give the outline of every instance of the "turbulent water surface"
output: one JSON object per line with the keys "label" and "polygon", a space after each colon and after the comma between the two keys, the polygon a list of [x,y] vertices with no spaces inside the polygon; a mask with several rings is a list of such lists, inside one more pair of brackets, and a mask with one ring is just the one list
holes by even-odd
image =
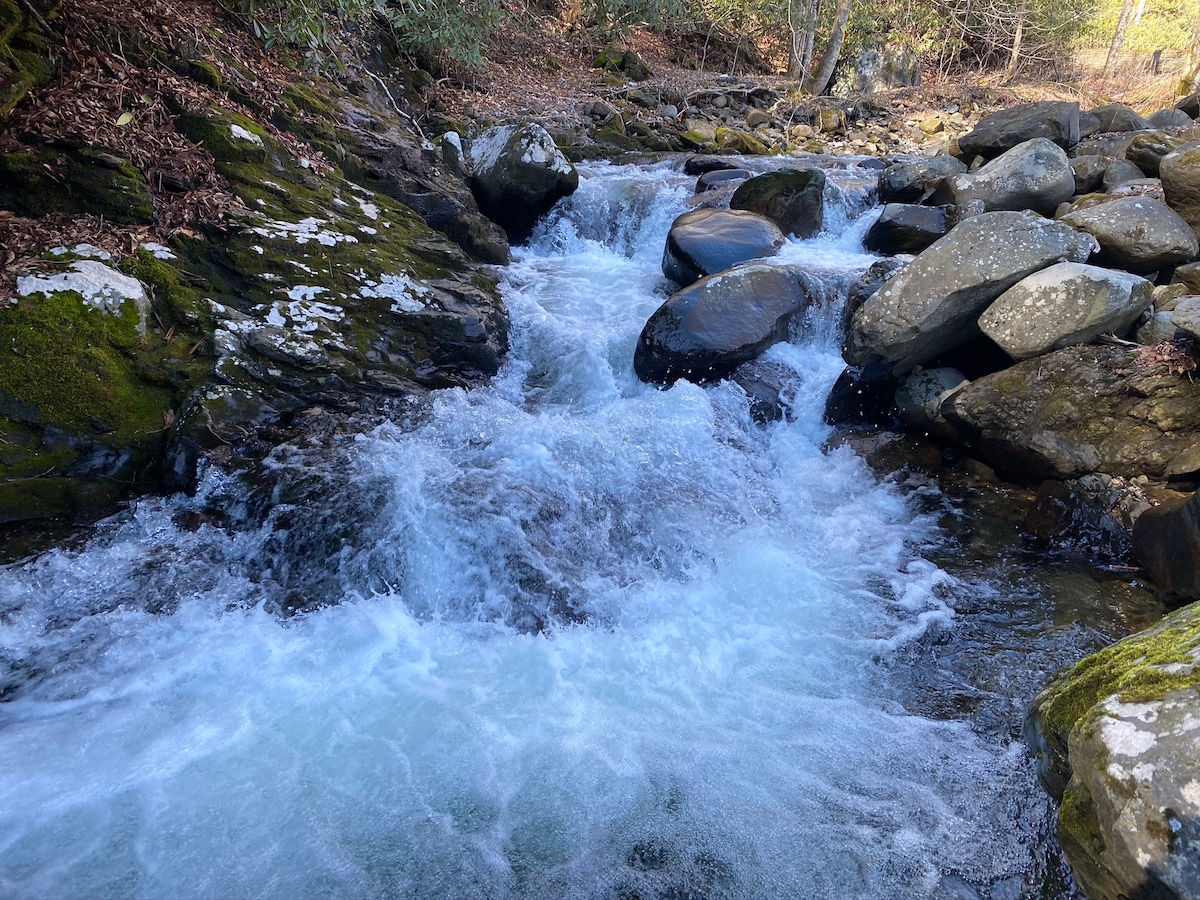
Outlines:
{"label": "turbulent water surface", "polygon": [[[82,548],[57,550],[0,570],[0,897],[842,898],[1052,896],[1063,891],[1046,837],[1051,813],[1017,737],[1021,708],[1041,671],[1079,637],[1045,628],[974,627],[963,609],[994,609],[1009,588],[949,574],[930,560],[947,549],[938,521],[948,508],[922,488],[876,480],[849,448],[827,450],[822,401],[839,370],[838,306],[847,280],[868,265],[854,221],[841,234],[788,245],[783,257],[821,274],[829,295],[794,341],[768,354],[790,372],[793,421],[757,426],[737,386],[650,388],[632,377],[631,356],[640,327],[666,294],[658,265],[668,222],[682,210],[690,182],[666,164],[645,169],[597,166],[504,275],[514,325],[512,361],[487,390],[444,392],[405,426],[377,423],[319,446],[280,447],[270,462],[279,482],[255,493],[234,478],[210,472],[195,497],[146,502],[99,528]],[[316,601],[325,607],[288,619],[279,609]],[[968,681],[974,652],[993,687]]]}

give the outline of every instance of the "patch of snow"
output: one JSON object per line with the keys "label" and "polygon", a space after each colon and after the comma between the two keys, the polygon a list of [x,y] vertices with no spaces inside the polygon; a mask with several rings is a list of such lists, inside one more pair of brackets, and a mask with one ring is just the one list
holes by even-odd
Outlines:
{"label": "patch of snow", "polygon": [[295,223],[279,221],[271,221],[251,229],[251,232],[269,238],[294,238],[297,244],[303,245],[313,241],[325,246],[334,246],[340,242],[353,243],[359,242],[356,237],[321,228],[327,220],[309,217]]}
{"label": "patch of snow", "polygon": [[119,272],[102,263],[88,260],[72,262],[72,270],[47,277],[37,276],[24,276],[17,279],[17,293],[23,297],[38,293],[52,293],[64,291],[78,292],[88,306],[113,314],[118,313],[125,302],[132,301],[137,305],[141,320],[138,331],[145,334],[145,318],[149,308],[149,298],[143,285],[136,279]]}
{"label": "patch of snow", "polygon": [[299,285],[292,288],[287,292],[287,296],[293,301],[308,300],[314,299],[318,294],[325,293],[326,289],[322,287],[316,286]]}
{"label": "patch of snow", "polygon": [[394,275],[383,275],[380,281],[367,283],[360,287],[360,295],[365,298],[383,298],[392,300],[391,311],[399,313],[414,313],[422,311],[426,308],[426,303],[419,298],[430,295],[430,289],[425,285],[419,283],[406,274]]}
{"label": "patch of snow", "polygon": [[357,199],[363,214],[370,220],[377,220],[379,216],[379,209],[377,205],[362,198],[358,197]]}
{"label": "patch of snow", "polygon": [[141,249],[144,249],[157,259],[164,260],[176,259],[176,255],[166,246],[156,242],[144,242],[139,245]]}
{"label": "patch of snow", "polygon": [[230,127],[231,134],[236,139],[244,141],[260,146],[264,146],[263,140],[256,134],[234,123]]}

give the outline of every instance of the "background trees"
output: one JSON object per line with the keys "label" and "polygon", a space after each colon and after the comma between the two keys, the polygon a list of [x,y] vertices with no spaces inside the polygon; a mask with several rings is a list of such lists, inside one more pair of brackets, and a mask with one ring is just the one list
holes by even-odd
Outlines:
{"label": "background trees", "polygon": [[[1194,82],[1200,62],[1200,0],[235,0],[238,9],[265,44],[288,43],[318,53],[330,46],[332,35],[340,28],[374,22],[390,27],[402,49],[466,68],[481,66],[502,22],[544,20],[547,16],[570,22],[603,41],[639,24],[679,34],[718,29],[751,42],[778,74],[785,72],[808,90],[818,94],[829,86],[838,65],[862,50],[881,47],[902,48],[916,55],[926,76],[995,75],[1009,80],[1025,77],[1071,80],[1077,55],[1087,50],[1104,54],[1103,74],[1110,76],[1135,64],[1148,68],[1166,59],[1181,73],[1180,80]],[[1182,61],[1191,53],[1194,60],[1188,67]]]}

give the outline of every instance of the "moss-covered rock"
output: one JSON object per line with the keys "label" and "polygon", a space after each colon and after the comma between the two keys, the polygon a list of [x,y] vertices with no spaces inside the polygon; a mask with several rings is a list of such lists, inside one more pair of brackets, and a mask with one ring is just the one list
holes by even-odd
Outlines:
{"label": "moss-covered rock", "polygon": [[[47,83],[53,74],[55,65],[49,46],[50,36],[44,33],[37,22],[32,20],[22,6],[14,0],[0,0],[0,117],[10,111],[34,88]],[[43,17],[52,17],[58,3],[39,3]]]}
{"label": "moss-covered rock", "polygon": [[84,145],[40,145],[25,152],[0,154],[0,206],[26,216],[37,217],[54,213],[91,214],[122,224],[151,224],[154,219],[153,199],[146,179],[136,167],[112,150]]}
{"label": "moss-covered rock", "polygon": [[1193,604],[1170,615],[1151,628],[1088,657],[1056,678],[1034,701],[1025,728],[1026,738],[1037,755],[1040,773],[1049,790],[1062,801],[1058,835],[1076,878],[1089,897],[1099,900],[1121,897],[1200,897],[1200,681],[1200,604]]}

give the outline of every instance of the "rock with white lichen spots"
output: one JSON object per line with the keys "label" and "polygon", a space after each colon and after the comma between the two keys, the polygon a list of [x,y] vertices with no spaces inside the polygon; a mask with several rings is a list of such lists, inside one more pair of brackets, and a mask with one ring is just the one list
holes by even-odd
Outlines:
{"label": "rock with white lichen spots", "polygon": [[534,122],[521,125],[508,125],[489,129],[473,140],[470,151],[473,174],[471,184],[482,211],[505,230],[512,242],[519,243],[528,238],[537,220],[552,208],[557,201],[573,193],[578,186],[579,177],[574,167],[559,150],[545,129]]}
{"label": "rock with white lichen spots", "polygon": [[1036,755],[1043,783],[1062,804],[1058,821],[1059,838],[1075,878],[1091,900],[1128,898],[1188,898],[1200,896],[1200,604],[1192,604],[1171,614],[1150,629],[1089,656],[1057,678],[1034,700],[1025,725],[1025,736]]}

